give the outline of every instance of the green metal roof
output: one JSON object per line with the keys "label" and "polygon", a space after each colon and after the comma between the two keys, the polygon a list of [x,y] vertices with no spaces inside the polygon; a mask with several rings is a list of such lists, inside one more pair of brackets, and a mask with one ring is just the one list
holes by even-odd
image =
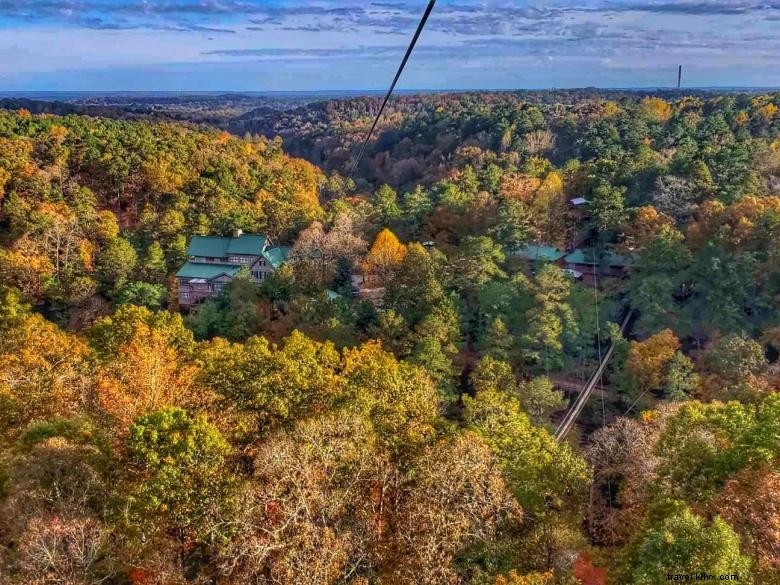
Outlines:
{"label": "green metal roof", "polygon": [[264,251],[263,255],[273,268],[277,268],[286,261],[291,250],[291,247],[285,246],[276,246],[278,247],[269,248]]}
{"label": "green metal roof", "polygon": [[265,235],[255,234],[243,234],[238,238],[229,238],[230,242],[228,246],[228,254],[235,254],[260,255],[267,245],[267,238]]}
{"label": "green metal roof", "polygon": [[176,276],[182,278],[197,278],[209,280],[224,274],[234,277],[242,267],[235,265],[197,263],[187,262],[177,272]]}
{"label": "green metal roof", "polygon": [[189,256],[194,256],[224,258],[231,254],[240,255],[254,255],[261,256],[267,243],[267,239],[266,235],[244,234],[238,237],[200,236],[194,236],[191,240],[187,252]]}
{"label": "green metal roof", "polygon": [[[593,250],[585,251],[581,249],[577,249],[565,257],[566,264],[594,265],[594,254]],[[607,252],[604,257],[604,260],[609,266],[618,267],[630,266],[633,260],[629,257]],[[599,263],[597,258],[595,263]]]}
{"label": "green metal roof", "polygon": [[534,261],[541,261],[554,262],[563,257],[565,253],[556,248],[551,246],[535,245],[529,245],[519,250],[517,255],[522,258]]}

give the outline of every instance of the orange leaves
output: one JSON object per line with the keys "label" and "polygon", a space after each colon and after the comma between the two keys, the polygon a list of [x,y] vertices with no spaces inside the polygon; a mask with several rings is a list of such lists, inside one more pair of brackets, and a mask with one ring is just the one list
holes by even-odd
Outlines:
{"label": "orange leaves", "polygon": [[115,356],[101,368],[97,375],[96,386],[97,397],[100,408],[119,422],[122,428],[126,427],[138,416],[148,411],[168,406],[190,406],[194,401],[194,380],[197,370],[194,366],[187,364],[172,345],[165,331],[143,324],[137,324],[131,340],[117,348]]}
{"label": "orange leaves", "polygon": [[370,250],[367,258],[363,266],[366,273],[381,276],[385,276],[391,271],[400,265],[406,256],[407,252],[407,247],[402,243],[398,239],[393,232],[386,228],[379,233]]}
{"label": "orange leaves", "polygon": [[688,239],[693,247],[701,247],[716,234],[735,247],[748,244],[753,234],[756,223],[768,212],[780,213],[780,200],[776,197],[757,197],[747,196],[728,206],[716,201],[706,201],[701,205],[697,214],[697,220],[688,227]]}
{"label": "orange leaves", "polygon": [[499,191],[500,197],[517,199],[523,201],[530,201],[541,187],[542,183],[540,179],[522,174],[513,174],[507,173],[502,176]]}
{"label": "orange leaves", "polygon": [[60,330],[57,326],[37,314],[27,316],[11,329],[0,334],[0,403],[5,406],[0,411],[0,419],[11,418],[17,423],[25,423],[33,418],[66,417],[75,413],[84,399],[87,348],[79,339]]}
{"label": "orange leaves", "polygon": [[47,281],[54,276],[54,265],[44,256],[34,252],[26,252],[14,250],[0,250],[0,283],[16,287],[33,298],[40,298],[44,291]]}
{"label": "orange leaves", "polygon": [[672,359],[680,346],[679,341],[671,330],[666,329],[642,342],[631,342],[626,366],[639,391],[651,390],[661,387],[664,381],[664,374],[666,366]]}
{"label": "orange leaves", "polygon": [[624,228],[626,247],[631,250],[637,249],[641,250],[651,243],[658,235],[662,230],[674,227],[674,221],[666,215],[657,211],[656,207],[648,206],[633,209],[629,219]]}

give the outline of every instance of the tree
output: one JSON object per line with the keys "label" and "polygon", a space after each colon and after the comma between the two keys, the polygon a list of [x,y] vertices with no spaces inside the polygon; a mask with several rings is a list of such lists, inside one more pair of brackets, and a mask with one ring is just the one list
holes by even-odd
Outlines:
{"label": "tree", "polygon": [[596,229],[601,233],[617,228],[623,221],[625,213],[624,211],[625,201],[624,197],[626,189],[625,187],[615,187],[601,180],[596,187],[592,190],[590,198],[590,209]]}
{"label": "tree", "polygon": [[686,179],[671,175],[657,178],[655,190],[651,196],[655,209],[681,223],[690,217],[700,196],[700,190],[692,183]]}
{"label": "tree", "polygon": [[351,407],[371,420],[381,446],[396,456],[412,453],[434,436],[434,425],[437,415],[439,397],[436,387],[423,368],[404,362],[397,361],[393,355],[382,350],[379,344],[371,342],[354,349],[346,349],[344,353],[339,392]]}
{"label": "tree", "polygon": [[700,571],[712,575],[738,575],[741,582],[751,582],[751,560],[740,553],[740,540],[731,527],[722,519],[717,517],[709,524],[682,505],[676,511],[658,520],[645,534],[640,545],[632,572],[632,583],[639,585],[662,583],[668,574],[685,574],[690,572],[692,567],[696,567],[695,571]]}
{"label": "tree", "polygon": [[141,265],[145,278],[152,282],[160,283],[165,277],[167,273],[167,268],[165,258],[164,251],[160,243],[155,241],[150,244],[142,261]]}
{"label": "tree", "polygon": [[212,389],[222,397],[222,403],[226,409],[250,413],[255,416],[255,424],[261,430],[316,412],[326,409],[336,397],[336,371],[339,365],[339,355],[332,343],[321,343],[310,339],[296,330],[286,339],[281,347],[270,345],[266,339],[261,337],[251,337],[244,344],[234,343],[218,338],[206,344],[200,349],[198,357],[202,368],[198,379],[201,384]]}
{"label": "tree", "polygon": [[673,225],[672,220],[667,216],[659,212],[653,207],[641,207],[631,211],[627,222],[624,227],[625,239],[625,243],[632,251],[643,250],[653,244],[654,240],[662,236],[662,233]]}
{"label": "tree", "polygon": [[396,521],[397,531],[392,543],[399,560],[385,566],[391,582],[402,584],[435,584],[455,581],[456,573],[452,563],[454,557],[465,544],[473,544],[493,538],[500,524],[520,520],[523,511],[511,496],[502,476],[499,460],[476,433],[464,433],[440,441],[426,449],[414,462],[414,475],[401,496]]}
{"label": "tree", "polygon": [[500,247],[487,236],[468,236],[462,240],[458,250],[458,256],[453,265],[457,268],[452,275],[453,280],[464,290],[475,291],[492,279],[504,277],[505,274],[499,265],[505,260],[505,256]]}
{"label": "tree", "polygon": [[434,206],[430,192],[426,191],[420,184],[414,190],[405,194],[402,203],[402,210],[407,223],[411,225],[411,232],[414,236],[418,236],[423,219],[433,210]]}
{"label": "tree", "polygon": [[182,409],[169,408],[142,415],[128,429],[126,448],[131,478],[131,487],[128,495],[129,519],[141,542],[148,541],[162,532],[172,531],[179,543],[183,545],[187,537],[203,542],[216,541],[230,534],[230,526],[223,521],[233,514],[231,508],[237,503],[232,499],[235,481],[225,467],[225,459],[229,452],[229,446],[216,428],[201,415],[192,416]]}
{"label": "tree", "polygon": [[717,399],[727,400],[731,399],[754,400],[768,390],[760,377],[767,370],[767,362],[762,345],[743,334],[732,334],[723,337],[716,341],[703,356],[702,362],[706,369],[706,374],[703,379],[702,388],[706,396]]}
{"label": "tree", "polygon": [[780,549],[777,545],[780,540],[780,473],[764,467],[757,469],[748,468],[737,474],[727,484],[712,506],[739,533],[743,546],[756,557],[756,582],[767,583],[776,583],[780,564]]}
{"label": "tree", "polygon": [[495,227],[495,237],[505,248],[509,253],[515,250],[527,241],[531,230],[532,220],[532,216],[531,212],[525,203],[513,198],[503,198],[499,204],[497,216],[497,223]]}
{"label": "tree", "polygon": [[374,199],[377,210],[379,211],[381,224],[386,226],[398,219],[401,215],[401,210],[397,201],[397,194],[388,184],[383,184],[377,190],[374,196]]}
{"label": "tree", "polygon": [[381,281],[387,281],[390,275],[403,261],[407,253],[407,249],[389,229],[386,228],[379,233],[370,250],[364,264],[364,270],[369,274],[377,275]]}
{"label": "tree", "polygon": [[693,362],[681,352],[677,351],[674,356],[666,365],[665,372],[664,390],[666,395],[670,400],[677,401],[687,400],[699,386],[700,379],[699,375],[695,372]]}
{"label": "tree", "polygon": [[131,304],[146,307],[153,310],[160,309],[165,302],[167,297],[167,291],[164,286],[157,284],[151,284],[144,282],[130,282],[123,286],[115,298],[115,302],[119,305]]}
{"label": "tree", "polygon": [[541,426],[549,424],[549,417],[555,411],[564,407],[566,403],[561,392],[556,390],[550,379],[546,377],[536,377],[520,385],[518,391],[518,395],[523,410],[528,413],[535,424]]}
{"label": "tree", "polygon": [[5,312],[0,330],[0,434],[17,433],[33,420],[75,415],[87,398],[89,381],[87,362],[87,347],[80,338],[62,331],[55,325],[38,314],[27,314],[23,306],[19,306],[13,295],[7,292],[0,307]]}
{"label": "tree", "polygon": [[100,365],[95,380],[95,393],[100,410],[116,425],[116,431],[121,434],[132,420],[149,411],[171,406],[192,406],[207,397],[197,392],[193,382],[198,370],[172,342],[169,332],[162,328],[139,323],[134,328],[129,339],[117,347],[110,357]]}
{"label": "tree", "polygon": [[384,464],[371,424],[365,418],[340,410],[324,416],[300,420],[288,428],[279,428],[265,439],[253,445],[252,473],[242,494],[242,502],[236,522],[237,534],[219,549],[218,564],[222,572],[235,582],[252,583],[269,577],[279,582],[314,585],[342,583],[352,575],[371,573],[382,556],[380,543],[385,537],[385,523],[392,517],[392,505],[383,495],[397,480],[397,473]]}
{"label": "tree", "polygon": [[508,395],[515,395],[518,390],[517,380],[513,371],[510,365],[504,361],[500,361],[491,356],[487,355],[479,360],[470,375],[469,380],[475,391],[475,392],[490,391],[496,391],[504,393]]}
{"label": "tree", "polygon": [[135,270],[137,259],[137,253],[130,243],[122,237],[116,237],[108,242],[102,250],[98,253],[95,263],[96,274],[98,278],[108,290],[118,291],[124,285]]}
{"label": "tree", "polygon": [[[756,404],[743,404],[738,402],[702,404],[695,401],[687,401],[666,420],[659,438],[656,452],[662,458],[656,472],[658,479],[656,486],[671,497],[681,499],[692,504],[709,502],[723,487],[727,480],[742,469],[767,465],[780,455],[780,445],[776,433],[780,423],[776,418],[780,412],[780,397],[775,393],[770,393]],[[680,461],[686,461],[685,467],[678,466]]]}
{"label": "tree", "polygon": [[223,292],[219,297],[208,299],[201,305],[198,312],[188,317],[188,323],[199,340],[209,339],[215,336],[222,336],[233,341],[244,340],[260,332],[263,324],[267,319],[261,305],[261,292],[252,280],[247,271],[242,271],[226,286]]}
{"label": "tree", "polygon": [[523,342],[527,349],[527,359],[532,363],[541,363],[547,370],[560,364],[560,356],[563,349],[564,335],[571,335],[575,333],[576,324],[572,310],[567,301],[571,293],[571,281],[558,266],[547,264],[539,271],[533,284],[534,305],[526,311],[527,329]]}
{"label": "tree", "polygon": [[465,409],[464,416],[469,428],[480,434],[501,461],[511,490],[525,510],[532,514],[542,513],[546,508],[559,509],[565,507],[576,508],[583,498],[588,476],[586,463],[565,443],[557,443],[547,430],[532,425],[528,416],[523,412],[518,399],[492,389],[478,392],[474,398],[463,396]]}
{"label": "tree", "polygon": [[509,361],[510,357],[510,352],[514,344],[514,340],[503,320],[497,316],[485,332],[480,345],[484,353],[498,360]]}
{"label": "tree", "polygon": [[675,357],[680,345],[679,341],[671,330],[667,329],[641,342],[631,341],[629,348],[626,369],[634,390],[638,394],[661,388],[664,383],[664,377],[666,369]]}
{"label": "tree", "polygon": [[640,104],[640,110],[642,114],[652,121],[662,123],[667,121],[672,116],[672,108],[670,104],[661,98],[653,97],[645,97]]}

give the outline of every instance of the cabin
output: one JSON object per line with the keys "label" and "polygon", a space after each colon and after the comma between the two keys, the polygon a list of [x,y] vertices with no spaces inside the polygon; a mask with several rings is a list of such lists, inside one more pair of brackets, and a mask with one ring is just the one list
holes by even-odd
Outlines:
{"label": "cabin", "polygon": [[580,274],[583,281],[593,285],[599,278],[609,277],[620,278],[626,276],[631,266],[631,257],[620,255],[607,251],[599,257],[595,256],[594,250],[584,250],[579,248],[564,257],[564,264],[566,269]]}
{"label": "cabin", "polygon": [[242,271],[247,271],[253,282],[260,284],[288,258],[290,247],[274,246],[269,237],[261,234],[245,234],[240,230],[235,230],[231,237],[207,236],[193,236],[187,250],[188,261],[177,272],[179,306],[190,309],[209,298],[219,296],[227,285]]}

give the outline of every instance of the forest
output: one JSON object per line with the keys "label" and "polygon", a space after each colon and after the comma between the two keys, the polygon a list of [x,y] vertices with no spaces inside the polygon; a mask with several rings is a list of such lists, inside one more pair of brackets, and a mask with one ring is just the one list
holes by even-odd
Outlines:
{"label": "forest", "polygon": [[[12,585],[330,584],[335,585],[656,585],[675,574],[737,575],[741,583],[780,584],[780,94],[589,92],[493,92],[409,95],[394,98],[354,175],[349,171],[380,102],[372,97],[329,100],[234,119],[218,127],[192,122],[0,110],[0,583]],[[179,307],[177,278],[193,236],[229,235],[238,229],[292,248],[288,260],[258,286],[242,272],[218,295],[188,312]],[[572,433],[556,441],[556,427],[609,346],[615,353]]]}

